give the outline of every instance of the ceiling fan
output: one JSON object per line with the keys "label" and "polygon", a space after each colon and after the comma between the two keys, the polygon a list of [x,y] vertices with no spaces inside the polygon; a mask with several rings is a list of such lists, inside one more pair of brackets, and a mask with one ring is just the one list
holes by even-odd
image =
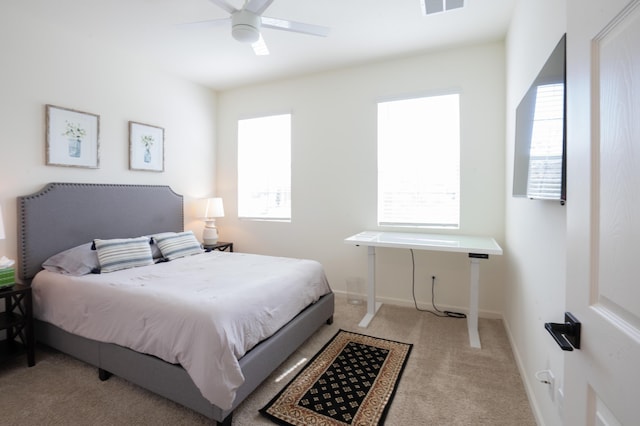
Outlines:
{"label": "ceiling fan", "polygon": [[329,28],[315,25],[281,19],[262,16],[265,10],[272,4],[274,0],[245,0],[242,8],[238,9],[234,7],[225,0],[208,0],[212,3],[218,6],[229,13],[230,17],[226,18],[210,20],[186,24],[190,26],[195,25],[211,26],[231,22],[232,37],[240,42],[251,43],[255,53],[258,55],[265,55],[269,53],[261,33],[261,28],[268,28],[325,37],[329,34]]}

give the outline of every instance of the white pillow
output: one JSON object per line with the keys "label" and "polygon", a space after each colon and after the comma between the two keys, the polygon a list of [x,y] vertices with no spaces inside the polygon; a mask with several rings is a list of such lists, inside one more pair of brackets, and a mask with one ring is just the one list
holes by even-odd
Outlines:
{"label": "white pillow", "polygon": [[48,258],[42,265],[43,269],[67,275],[79,276],[100,271],[100,266],[97,255],[95,250],[92,250],[92,243],[91,242],[66,250]]}

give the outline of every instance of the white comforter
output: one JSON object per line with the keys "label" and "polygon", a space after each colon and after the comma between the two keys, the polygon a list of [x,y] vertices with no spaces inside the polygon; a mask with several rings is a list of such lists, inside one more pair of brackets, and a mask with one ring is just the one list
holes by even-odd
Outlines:
{"label": "white comforter", "polygon": [[113,343],[156,356],[168,362],[182,364],[206,399],[223,409],[231,408],[236,391],[244,380],[238,361],[252,347],[275,332],[306,307],[330,291],[322,266],[316,261],[236,253],[210,252],[162,263],[105,274],[76,277],[41,270],[33,280],[34,308],[35,317],[78,335],[100,341]]}

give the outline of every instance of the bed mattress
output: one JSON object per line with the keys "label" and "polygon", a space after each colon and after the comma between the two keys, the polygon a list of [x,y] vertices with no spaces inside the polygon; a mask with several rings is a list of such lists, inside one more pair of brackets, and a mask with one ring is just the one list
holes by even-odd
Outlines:
{"label": "bed mattress", "polygon": [[251,348],[274,333],[309,305],[331,291],[321,264],[308,260],[216,251],[187,257],[161,263],[104,274],[91,274],[78,277],[47,271],[38,272],[32,283],[35,317],[76,335],[104,342],[113,343],[181,365],[188,373],[205,398],[223,409],[231,408],[237,388],[245,381],[238,361]]}

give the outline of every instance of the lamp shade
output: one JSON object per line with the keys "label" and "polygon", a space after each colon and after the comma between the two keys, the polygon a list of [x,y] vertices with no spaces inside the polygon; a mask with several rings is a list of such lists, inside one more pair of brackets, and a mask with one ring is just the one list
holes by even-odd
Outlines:
{"label": "lamp shade", "polygon": [[5,232],[3,220],[2,211],[0,208],[0,239],[5,239]]}
{"label": "lamp shade", "polygon": [[205,218],[209,218],[224,217],[224,211],[223,202],[222,198],[209,198],[207,200],[205,212]]}

